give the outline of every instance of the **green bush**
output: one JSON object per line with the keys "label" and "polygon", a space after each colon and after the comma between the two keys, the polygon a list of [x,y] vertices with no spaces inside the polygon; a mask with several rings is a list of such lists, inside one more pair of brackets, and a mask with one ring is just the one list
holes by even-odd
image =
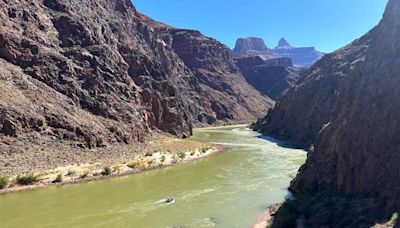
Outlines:
{"label": "green bush", "polygon": [[54,183],[61,183],[63,180],[63,175],[62,174],[58,174],[56,178],[53,182]]}
{"label": "green bush", "polygon": [[89,172],[85,171],[87,172],[85,172],[79,176],[81,177],[79,178],[83,179],[87,178],[89,176]]}
{"label": "green bush", "polygon": [[178,158],[177,154],[173,154],[172,163],[177,163],[178,162]]}
{"label": "green bush", "polygon": [[184,158],[185,160],[186,155],[187,154],[183,152],[179,152],[181,153],[178,153],[179,158],[183,160]]}
{"label": "green bush", "polygon": [[0,189],[2,189],[6,188],[9,183],[9,178],[7,177],[0,177]]}
{"label": "green bush", "polygon": [[112,174],[112,170],[111,167],[107,166],[108,167],[104,167],[103,172],[102,170],[101,175],[106,176],[108,176]]}
{"label": "green bush", "polygon": [[147,157],[149,157],[153,156],[153,153],[155,152],[149,151],[145,153],[146,158]]}
{"label": "green bush", "polygon": [[132,169],[138,168],[140,166],[140,162],[138,161],[133,161],[129,163],[128,162],[127,166]]}
{"label": "green bush", "polygon": [[207,152],[209,149],[208,147],[204,147],[203,149],[202,147],[202,152],[203,154]]}
{"label": "green bush", "polygon": [[27,173],[29,174],[22,175],[18,175],[16,179],[16,182],[20,185],[29,185],[34,183],[38,181],[38,176],[37,176],[33,173]]}
{"label": "green bush", "polygon": [[123,165],[117,164],[113,166],[113,171],[119,173],[120,173],[122,168],[122,166]]}
{"label": "green bush", "polygon": [[76,174],[77,173],[76,170],[72,169],[70,169],[69,171],[68,169],[67,176],[72,176]]}
{"label": "green bush", "polygon": [[161,161],[162,163],[165,162],[166,158],[166,156],[164,155],[161,156]]}
{"label": "green bush", "polygon": [[195,151],[192,151],[190,154],[190,156],[194,156],[195,155]]}

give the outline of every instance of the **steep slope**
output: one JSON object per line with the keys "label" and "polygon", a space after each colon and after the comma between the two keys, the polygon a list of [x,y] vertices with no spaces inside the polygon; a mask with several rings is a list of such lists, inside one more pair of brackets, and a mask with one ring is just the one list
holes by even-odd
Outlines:
{"label": "steep slope", "polygon": [[[247,122],[263,115],[263,111],[273,106],[274,102],[268,97],[263,96],[248,84],[232,58],[229,48],[212,38],[206,37],[196,30],[179,29],[168,26],[164,26],[155,22],[147,17],[146,21],[149,25],[153,25],[156,30],[161,34],[166,45],[172,49],[177,54],[193,73],[196,80],[193,84],[197,85],[197,91],[200,95],[200,103],[202,108],[206,111],[197,117],[197,121],[213,124],[217,123],[221,120],[228,123]],[[145,15],[140,17],[146,18]]]}
{"label": "steep slope", "polygon": [[[92,148],[109,146],[115,144],[133,144],[143,140],[153,132],[163,131],[182,137],[190,136],[192,127],[207,124],[250,121],[256,118],[272,104],[270,100],[262,96],[246,83],[234,64],[226,48],[217,42],[196,33],[199,41],[191,48],[195,49],[210,42],[214,44],[209,46],[200,54],[221,57],[227,69],[216,68],[209,70],[210,79],[214,87],[212,92],[208,92],[208,88],[204,88],[198,72],[199,68],[194,68],[163,40],[165,36],[151,26],[171,27],[158,22],[149,27],[149,21],[141,17],[129,0],[104,0],[96,1],[58,0],[30,1],[0,0],[0,148],[4,156],[14,156],[18,154],[31,153],[29,145],[42,145],[46,147],[67,143],[74,147]],[[215,67],[212,63],[205,66]],[[211,62],[215,59],[207,59]]]}
{"label": "steep slope", "polygon": [[255,129],[261,132],[284,140],[296,147],[307,148],[313,143],[318,132],[337,114],[338,104],[338,88],[348,76],[349,72],[353,69],[357,59],[362,59],[368,46],[365,44],[364,39],[354,41],[352,45],[344,48],[335,53],[329,54],[324,57],[319,61],[310,69],[303,72],[301,77],[294,87],[289,90],[280,100],[275,107],[267,116],[259,120],[255,125]]}
{"label": "steep slope", "polygon": [[250,57],[244,57],[235,59],[247,82],[263,94],[276,100],[290,87],[298,80],[300,70],[294,67],[291,59],[287,58],[280,58],[272,59],[264,61],[264,60],[257,56],[252,56]]}
{"label": "steep slope", "polygon": [[399,71],[400,63],[400,0],[389,0],[383,19],[377,26],[364,36],[346,47],[325,57],[308,72],[297,86],[290,91],[269,114],[266,120],[266,132],[297,143],[314,144],[310,149],[307,161],[291,185],[291,189],[295,194],[296,201],[287,203],[277,216],[290,213],[303,218],[306,227],[368,227],[391,218],[393,213],[400,211],[399,153],[400,121],[399,115],[400,107]]}

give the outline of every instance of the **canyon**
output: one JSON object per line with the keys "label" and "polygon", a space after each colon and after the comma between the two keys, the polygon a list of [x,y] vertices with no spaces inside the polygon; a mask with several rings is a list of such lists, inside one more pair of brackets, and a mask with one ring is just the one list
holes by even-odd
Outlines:
{"label": "canyon", "polygon": [[[269,227],[399,227],[400,199],[400,120],[399,116],[400,106],[400,0],[389,0],[381,22],[365,35],[333,53],[326,54],[313,47],[294,47],[283,37],[275,48],[269,48],[261,37],[239,38],[233,50],[215,39],[206,36],[197,30],[178,28],[155,20],[139,12],[130,0],[0,0],[0,194],[16,187],[37,187],[32,183],[19,182],[23,177],[48,178],[34,181],[54,186],[103,179],[91,185],[83,184],[28,192],[24,196],[16,194],[2,195],[1,222],[8,227],[22,226],[21,221],[32,219],[26,226],[42,226],[50,224],[86,226],[96,222],[99,226],[120,225],[154,225],[174,227],[189,226],[249,226],[268,205],[286,200],[281,206],[276,205],[259,219],[263,227],[266,217],[271,218]],[[105,179],[133,173],[138,174],[124,178]],[[66,216],[63,209],[69,209],[71,216]],[[194,213],[185,215],[189,207]],[[158,168],[173,166],[163,171]]]}

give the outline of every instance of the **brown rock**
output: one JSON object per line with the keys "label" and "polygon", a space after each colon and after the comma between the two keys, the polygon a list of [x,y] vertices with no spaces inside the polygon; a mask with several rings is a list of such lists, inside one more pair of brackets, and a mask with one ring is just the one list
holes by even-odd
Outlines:
{"label": "brown rock", "polygon": [[276,100],[289,88],[298,80],[300,69],[293,67],[293,64],[291,60],[287,58],[281,58],[266,60],[264,61],[261,57],[257,56],[251,56],[247,57],[236,58],[236,62],[243,74],[247,82],[263,94]]}
{"label": "brown rock", "polygon": [[[313,144],[310,149],[307,161],[290,187],[297,196],[309,191],[316,195],[329,191],[338,195],[346,199],[347,205],[339,207],[339,213],[346,215],[347,208],[357,208],[355,203],[372,197],[374,201],[371,205],[380,205],[367,210],[369,206],[364,207],[367,220],[354,220],[346,216],[326,221],[317,219],[320,213],[307,217],[308,221],[321,222],[314,227],[328,226],[333,227],[355,227],[355,225],[362,227],[365,222],[377,221],[383,216],[390,219],[393,212],[400,210],[399,154],[400,120],[398,114],[400,110],[399,90],[400,44],[400,0],[390,0],[382,21],[368,33],[351,44],[325,57],[310,69],[296,86],[289,91],[263,121],[258,122],[259,129],[296,144],[308,145]],[[362,211],[354,211],[350,214],[362,216]],[[322,198],[321,207],[329,206]],[[326,208],[318,211],[326,211]]]}
{"label": "brown rock", "polygon": [[[0,0],[0,150],[4,141],[9,141],[10,136],[26,145],[39,142],[64,143],[68,141],[73,145],[89,148],[108,146],[120,143],[131,144],[142,141],[153,132],[163,131],[182,137],[191,136],[192,127],[210,124],[249,122],[261,116],[273,103],[269,98],[264,97],[247,84],[238,70],[225,46],[196,32],[176,29],[150,19],[138,13],[129,0],[102,0],[98,1],[24,0]],[[12,153],[21,149],[7,147],[3,150]],[[160,32],[157,27],[169,28],[167,33]],[[187,54],[181,47],[189,47]],[[197,57],[190,60],[192,54]]]}

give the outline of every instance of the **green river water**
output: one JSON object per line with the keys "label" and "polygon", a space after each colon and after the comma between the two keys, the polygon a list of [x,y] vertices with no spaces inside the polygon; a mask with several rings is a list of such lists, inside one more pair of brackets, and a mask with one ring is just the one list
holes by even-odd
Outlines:
{"label": "green river water", "polygon": [[[262,211],[269,205],[283,201],[287,193],[287,187],[300,166],[305,161],[306,155],[305,151],[280,147],[276,141],[264,139],[244,125],[226,127],[195,129],[193,139],[205,142],[210,142],[226,146],[227,151],[202,160],[169,168],[145,172],[130,176],[94,182],[60,187],[55,187],[0,196],[0,228],[17,227],[26,228],[35,227],[39,228],[56,227],[80,227],[84,228],[95,227],[135,227],[142,228],[191,227],[195,228],[200,227],[249,227],[255,222]],[[177,199],[175,203],[167,205],[159,201],[169,197]]]}

